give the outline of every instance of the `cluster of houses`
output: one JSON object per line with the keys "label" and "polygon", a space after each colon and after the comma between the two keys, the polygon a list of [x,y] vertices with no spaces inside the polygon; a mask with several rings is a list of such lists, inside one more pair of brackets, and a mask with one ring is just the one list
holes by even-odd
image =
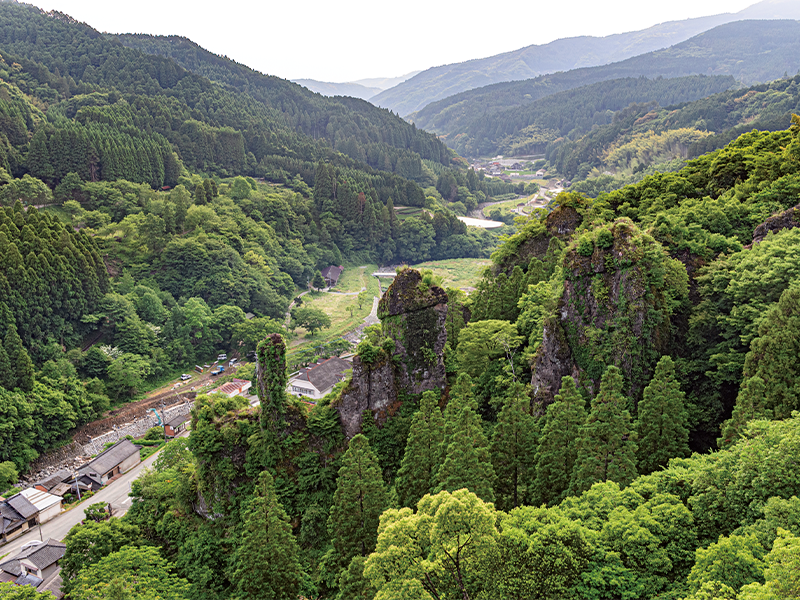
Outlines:
{"label": "cluster of houses", "polygon": [[[30,530],[52,519],[61,513],[64,496],[68,494],[76,495],[96,491],[140,462],[140,447],[127,439],[122,439],[75,470],[63,469],[49,475],[23,490],[7,498],[0,497],[0,545],[13,540]],[[46,541],[36,540],[25,544],[17,554],[6,556],[0,560],[0,581],[31,586],[39,592],[50,592],[57,598],[61,598],[61,582],[59,561],[64,557],[65,544],[52,539]]]}
{"label": "cluster of houses", "polygon": [[75,495],[97,491],[113,479],[139,463],[141,447],[126,439],[122,439],[86,463],[75,470],[62,469],[38,481],[31,486],[7,498],[0,498],[0,543],[11,541],[37,525],[41,525],[61,513],[64,496],[68,494]]}

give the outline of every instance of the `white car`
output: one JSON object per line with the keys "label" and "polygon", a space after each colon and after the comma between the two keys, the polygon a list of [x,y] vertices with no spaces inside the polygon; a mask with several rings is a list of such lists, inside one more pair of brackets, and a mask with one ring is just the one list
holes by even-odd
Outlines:
{"label": "white car", "polygon": [[191,377],[191,375],[187,374],[182,374],[179,378],[183,381],[189,380]]}

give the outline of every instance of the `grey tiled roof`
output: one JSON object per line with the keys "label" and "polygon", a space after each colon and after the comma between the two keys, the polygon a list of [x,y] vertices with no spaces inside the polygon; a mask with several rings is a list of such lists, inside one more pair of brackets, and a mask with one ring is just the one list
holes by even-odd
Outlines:
{"label": "grey tiled roof", "polygon": [[32,545],[19,552],[18,554],[0,563],[0,570],[13,575],[17,576],[21,575],[22,571],[20,564],[21,559],[31,563],[41,570],[46,568],[59,560],[64,556],[66,549],[66,545],[51,538],[46,542]]}
{"label": "grey tiled roof", "polygon": [[45,488],[48,492],[56,486],[70,479],[72,475],[70,471],[66,469],[62,469],[39,481],[35,485],[40,485]]}
{"label": "grey tiled roof", "polygon": [[61,590],[63,582],[61,575],[61,567],[58,567],[58,569],[40,585],[36,590],[41,593],[49,592],[55,596],[55,598],[59,599],[63,597]]}
{"label": "grey tiled roof", "polygon": [[18,493],[7,500],[7,503],[10,505],[25,519],[35,516],[39,511],[26,497]]}
{"label": "grey tiled roof", "polygon": [[313,365],[309,367],[300,374],[296,379],[309,381],[322,393],[340,381],[344,372],[348,370],[352,369],[352,364],[337,357],[332,357],[319,364]]}
{"label": "grey tiled roof", "polygon": [[85,473],[94,472],[101,476],[111,470],[133,454],[139,452],[141,447],[134,444],[126,439],[122,439],[115,444],[104,451],[91,461],[80,468],[79,473]]}
{"label": "grey tiled roof", "polygon": [[178,415],[172,418],[165,423],[173,428],[187,421],[192,417],[189,413],[182,415]]}

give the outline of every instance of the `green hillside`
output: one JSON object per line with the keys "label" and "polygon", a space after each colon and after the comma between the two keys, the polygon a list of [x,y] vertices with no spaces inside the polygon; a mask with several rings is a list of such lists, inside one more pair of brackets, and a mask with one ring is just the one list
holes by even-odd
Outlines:
{"label": "green hillside", "polygon": [[[480,130],[480,121],[500,111],[523,106],[550,94],[603,81],[628,77],[681,77],[694,74],[733,76],[738,82],[747,85],[774,80],[787,74],[794,75],[800,67],[797,58],[800,47],[800,23],[793,21],[742,21],[722,25],[669,48],[648,53],[608,65],[557,73],[523,81],[501,83],[464,92],[431,104],[410,116],[419,127],[447,135],[449,141],[471,129]],[[489,146],[500,141],[490,128],[487,143],[483,137],[473,141],[473,146]],[[503,129],[505,135],[512,133]]]}

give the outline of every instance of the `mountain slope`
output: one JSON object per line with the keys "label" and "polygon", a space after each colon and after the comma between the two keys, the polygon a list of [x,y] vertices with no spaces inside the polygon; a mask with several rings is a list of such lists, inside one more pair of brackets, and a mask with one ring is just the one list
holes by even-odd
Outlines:
{"label": "mountain slope", "polygon": [[646,29],[599,38],[585,36],[561,39],[542,45],[534,45],[495,56],[431,68],[406,81],[375,96],[369,101],[405,116],[421,109],[431,103],[464,91],[496,83],[527,79],[550,73],[607,64],[674,45],[719,25],[744,19],[760,19],[767,18],[800,19],[800,3],[795,0],[762,2],[740,12],[662,23]]}
{"label": "mountain slope", "polygon": [[[741,83],[750,84],[777,79],[787,73],[794,74],[800,67],[800,21],[739,21],[714,28],[680,44],[613,64],[558,73],[524,81],[508,82],[468,91],[431,104],[412,116],[418,127],[444,135],[451,142],[469,131],[492,128],[481,123],[493,120],[507,122],[511,115],[524,112],[524,106],[550,94],[602,81],[626,77],[680,77],[695,74],[734,76]],[[484,148],[487,144],[476,138],[474,145]],[[501,135],[511,135],[515,132],[501,128]],[[490,139],[497,139],[494,133],[489,132]]]}

